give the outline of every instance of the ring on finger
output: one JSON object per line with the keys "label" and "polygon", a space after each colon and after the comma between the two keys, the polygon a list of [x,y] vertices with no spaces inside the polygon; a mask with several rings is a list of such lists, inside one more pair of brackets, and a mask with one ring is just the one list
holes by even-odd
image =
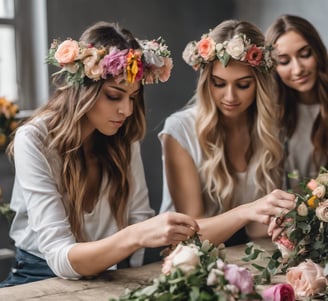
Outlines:
{"label": "ring on finger", "polygon": [[277,226],[281,226],[282,222],[283,224],[284,218],[285,217],[280,216],[276,216],[274,219],[275,223]]}

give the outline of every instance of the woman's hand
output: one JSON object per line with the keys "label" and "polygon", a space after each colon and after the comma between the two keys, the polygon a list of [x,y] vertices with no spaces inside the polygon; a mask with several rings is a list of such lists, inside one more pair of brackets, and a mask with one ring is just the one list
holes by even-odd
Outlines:
{"label": "woman's hand", "polygon": [[295,195],[284,191],[276,189],[267,195],[251,203],[252,207],[250,211],[252,215],[251,216],[251,220],[259,222],[263,224],[269,225],[273,217],[281,217],[285,215],[289,211],[294,208],[296,204],[295,201]]}
{"label": "woman's hand", "polygon": [[169,245],[173,244],[177,244],[182,241],[187,239],[192,236],[199,231],[199,227],[196,221],[192,218],[184,214],[173,212],[167,212],[158,215],[145,221],[139,223],[134,225],[136,228],[136,234],[140,236],[139,243],[140,241],[140,247],[157,247]]}

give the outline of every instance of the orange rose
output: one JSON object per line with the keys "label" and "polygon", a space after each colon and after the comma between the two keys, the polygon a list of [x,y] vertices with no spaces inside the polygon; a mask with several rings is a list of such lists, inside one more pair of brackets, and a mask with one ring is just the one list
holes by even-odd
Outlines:
{"label": "orange rose", "polygon": [[200,40],[198,44],[198,51],[200,56],[205,60],[210,60],[214,59],[215,55],[215,43],[212,38],[206,37]]}

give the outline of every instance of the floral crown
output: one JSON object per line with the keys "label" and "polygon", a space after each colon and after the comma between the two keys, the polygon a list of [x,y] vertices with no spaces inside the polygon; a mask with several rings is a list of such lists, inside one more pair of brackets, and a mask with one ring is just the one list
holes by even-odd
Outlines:
{"label": "floral crown", "polygon": [[228,64],[231,58],[238,61],[244,62],[253,67],[257,67],[262,71],[266,72],[270,71],[274,64],[274,61],[271,55],[273,48],[272,46],[259,46],[252,44],[245,34],[241,34],[235,35],[232,39],[224,41],[223,43],[216,43],[208,34],[204,34],[199,41],[192,41],[188,43],[182,55],[185,62],[196,70],[218,58],[225,68]]}
{"label": "floral crown", "polygon": [[170,76],[170,73],[173,66],[172,58],[170,58],[170,53],[165,42],[162,38],[150,41],[146,40],[138,40],[141,47],[140,49],[119,49],[115,47],[104,48],[103,46],[98,48],[84,42],[68,39],[62,42],[56,39],[52,43],[47,58],[47,63],[63,68],[54,74],[65,73],[65,78],[68,84],[83,84],[85,76],[94,81],[105,79],[109,76],[114,77],[117,82],[125,81],[131,83],[141,80],[143,84],[149,84],[167,81]]}

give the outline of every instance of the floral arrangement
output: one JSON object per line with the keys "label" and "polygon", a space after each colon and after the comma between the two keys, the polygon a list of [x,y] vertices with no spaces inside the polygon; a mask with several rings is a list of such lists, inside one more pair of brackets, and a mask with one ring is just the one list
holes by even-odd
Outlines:
{"label": "floral arrangement", "polygon": [[236,35],[230,40],[225,41],[222,43],[216,43],[208,34],[204,34],[199,41],[192,41],[188,43],[182,55],[185,62],[196,70],[205,64],[209,63],[218,58],[222,64],[226,67],[228,64],[231,58],[238,61],[244,62],[265,72],[270,71],[274,64],[271,54],[273,47],[269,46],[259,46],[252,44],[245,34],[240,34]]}
{"label": "floral arrangement", "polygon": [[85,77],[95,81],[111,76],[115,78],[118,83],[124,80],[129,83],[141,80],[146,84],[158,83],[159,81],[164,82],[168,80],[173,64],[168,48],[165,42],[162,38],[150,41],[146,40],[139,40],[141,49],[119,49],[115,47],[106,48],[102,47],[97,48],[83,42],[70,39],[61,42],[55,39],[52,43],[48,54],[47,63],[63,68],[54,74],[64,73],[67,83],[72,84],[83,84]]}
{"label": "floral arrangement", "polygon": [[15,103],[8,100],[4,97],[0,97],[0,148],[5,148],[6,146],[9,142],[9,137],[12,131],[17,127],[17,123],[15,119],[15,117],[19,110],[17,105]]}
{"label": "floral arrangement", "polygon": [[[256,266],[262,273],[258,276],[260,281],[270,281],[271,275],[281,272],[286,273],[287,281],[293,286],[298,297],[310,297],[322,293],[328,301],[328,282],[326,278],[328,274],[328,170],[322,167],[316,179],[311,179],[306,183],[300,183],[302,193],[294,193],[297,197],[296,202],[296,207],[284,216],[279,218],[278,224],[281,228],[281,234],[275,242],[277,249],[272,255],[268,257],[268,262],[266,267]],[[251,244],[246,248],[247,259],[254,259],[264,252]]]}
{"label": "floral arrangement", "polygon": [[[181,301],[190,300],[201,301],[220,300],[224,301],[247,300],[260,300],[271,301],[277,300],[295,301],[294,289],[286,283],[272,286],[262,292],[262,295],[258,293],[254,284],[252,273],[246,268],[225,261],[224,248],[217,248],[207,240],[201,242],[197,234],[193,237],[177,245],[164,259],[162,267],[162,274],[157,278],[148,286],[126,291],[118,300],[123,301],[140,301],[171,300]],[[115,299],[110,299],[110,301],[115,301]]]}

